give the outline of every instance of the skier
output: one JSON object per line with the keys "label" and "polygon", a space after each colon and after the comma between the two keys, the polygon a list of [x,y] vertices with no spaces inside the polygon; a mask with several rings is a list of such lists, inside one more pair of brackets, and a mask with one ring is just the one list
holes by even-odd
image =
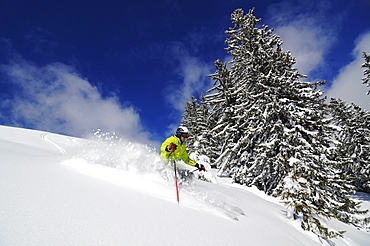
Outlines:
{"label": "skier", "polygon": [[180,126],[176,131],[176,135],[172,136],[168,138],[162,143],[161,148],[162,153],[161,154],[162,158],[166,160],[168,162],[173,158],[176,160],[182,159],[185,163],[191,166],[198,168],[199,171],[204,171],[206,170],[204,166],[204,165],[196,163],[196,162],[190,159],[186,149],[186,145],[185,142],[189,135],[189,133],[188,129],[184,126]]}

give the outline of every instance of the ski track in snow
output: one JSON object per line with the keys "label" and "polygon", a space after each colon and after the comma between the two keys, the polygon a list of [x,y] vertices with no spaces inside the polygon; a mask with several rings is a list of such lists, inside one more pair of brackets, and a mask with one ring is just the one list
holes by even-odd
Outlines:
{"label": "ski track in snow", "polygon": [[180,193],[185,194],[183,202],[187,207],[206,211],[210,213],[212,212],[223,217],[227,218],[232,220],[239,221],[239,216],[245,215],[242,209],[234,205],[229,204],[234,201],[235,203],[236,199],[230,196],[220,192],[213,189],[214,184],[207,183],[204,181],[194,180],[181,188]]}
{"label": "ski track in snow", "polygon": [[57,144],[50,140],[47,133],[42,133],[44,134],[40,134],[41,140],[42,138],[44,142],[51,145],[53,147],[59,151],[60,151],[61,154],[64,155],[67,153],[66,150]]}
{"label": "ski track in snow", "polygon": [[[106,165],[92,163],[82,158],[72,158],[61,162],[61,165],[78,172],[86,174],[106,181],[121,186],[126,187],[169,201],[173,201],[168,188],[174,184],[174,179],[172,176],[172,169],[167,170],[167,176],[168,180],[163,179],[158,170],[151,170],[151,172],[142,174],[133,168],[132,170],[124,170],[110,167],[110,163],[106,163]],[[230,205],[225,200],[227,199],[224,194],[212,194],[212,187],[202,188],[202,184],[206,181],[193,180],[193,182],[188,182],[183,189],[180,186],[180,193],[187,195],[181,198],[181,205],[189,208],[206,211],[206,212],[215,214],[237,221],[239,220],[239,216],[244,215],[242,209],[234,205]],[[41,134],[42,139],[56,149],[59,150],[62,155],[66,155],[67,151],[55,142],[51,141],[47,134]],[[217,183],[215,176],[211,173],[207,173],[206,177],[212,179]],[[134,144],[130,146],[131,151],[135,151]],[[74,144],[78,144],[77,140],[70,139]],[[190,203],[186,200],[193,200],[190,198],[195,198],[195,201]],[[183,162],[181,167],[188,168]],[[151,186],[150,190],[146,189]],[[157,189],[153,189],[153,187],[157,187]]]}
{"label": "ski track in snow", "polygon": [[[98,178],[105,181],[119,186],[129,188],[165,200],[172,202],[176,202],[175,194],[174,179],[170,177],[168,180],[163,179],[159,173],[155,171],[151,173],[144,174],[140,173],[136,170],[123,170],[99,164],[94,164],[80,158],[75,159],[69,159],[61,162],[61,165],[78,172]],[[182,184],[179,189],[180,195],[180,206],[203,211],[233,220],[238,221],[240,216],[244,215],[243,210],[235,205],[228,204],[227,200],[234,200],[231,197],[212,190],[212,184],[205,183],[205,181],[193,180],[193,181]],[[168,175],[172,176],[171,171]]]}

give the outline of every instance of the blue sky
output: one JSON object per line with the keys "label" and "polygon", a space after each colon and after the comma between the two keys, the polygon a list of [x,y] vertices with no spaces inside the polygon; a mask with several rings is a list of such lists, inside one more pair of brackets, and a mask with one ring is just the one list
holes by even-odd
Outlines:
{"label": "blue sky", "polygon": [[224,49],[225,31],[231,26],[230,15],[237,7],[246,11],[255,6],[255,15],[282,37],[284,50],[290,50],[297,59],[296,65],[300,72],[309,76],[308,81],[328,80],[325,90],[329,97],[339,97],[349,102],[354,102],[369,110],[370,96],[366,96],[367,88],[361,84],[363,60],[361,56],[362,51],[370,52],[370,0],[322,0],[293,1],[205,0],[200,1],[184,0],[164,0],[160,1],[140,0],[133,1],[103,0],[76,1],[68,0],[1,0],[0,5],[0,124],[51,131],[68,135],[81,136],[98,128],[108,131],[115,131],[125,138],[147,142],[160,142],[172,132],[180,122],[185,103],[193,95],[197,97],[211,87],[212,82],[206,75],[213,73],[215,69],[213,64],[216,59],[229,60],[228,55]]}

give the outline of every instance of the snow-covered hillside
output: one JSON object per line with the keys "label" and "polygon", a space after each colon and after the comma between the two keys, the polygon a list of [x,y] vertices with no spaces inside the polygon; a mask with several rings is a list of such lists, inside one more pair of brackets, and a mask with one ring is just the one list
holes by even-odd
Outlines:
{"label": "snow-covered hillside", "polygon": [[[157,153],[143,145],[108,139],[104,141],[103,135],[95,136],[94,140],[81,139],[45,132],[0,126],[0,245],[4,246],[97,245],[107,246],[124,245],[193,245],[282,245],[286,246],[309,245],[321,245],[320,241],[313,234],[300,230],[299,223],[289,218],[289,211],[275,200],[254,189],[234,184],[228,179],[217,177],[217,184],[195,180],[189,183],[183,183],[180,188],[180,205],[177,204],[172,169],[166,167],[161,161]],[[329,242],[323,242],[324,245],[370,245],[370,232],[362,231],[341,223],[331,221],[329,225],[338,230],[347,230],[344,239],[335,239]],[[370,207],[369,197],[361,193],[358,197],[366,201],[364,205]]]}

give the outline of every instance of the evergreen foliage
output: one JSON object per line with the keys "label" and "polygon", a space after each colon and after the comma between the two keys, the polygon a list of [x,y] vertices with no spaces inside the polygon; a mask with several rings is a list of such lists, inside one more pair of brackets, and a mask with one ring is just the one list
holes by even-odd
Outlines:
{"label": "evergreen foliage", "polygon": [[331,109],[331,113],[334,119],[336,125],[340,126],[340,128],[336,133],[336,138],[340,144],[338,148],[337,154],[347,159],[346,172],[354,177],[354,183],[358,190],[370,193],[370,116],[370,112],[363,109],[357,105],[353,104],[347,104],[343,101],[339,99],[331,99],[330,107]]}
{"label": "evergreen foliage", "polygon": [[[200,106],[196,99],[192,95],[192,99],[193,100],[186,102],[185,111],[183,115],[182,124],[183,125],[187,126],[187,127],[191,133],[187,141],[189,143],[193,143],[196,142],[196,138],[200,135],[202,131],[201,126],[201,122],[202,122],[198,117],[198,110]],[[188,145],[187,147],[189,152],[194,152],[195,148],[194,144]]]}
{"label": "evergreen foliage", "polygon": [[197,156],[207,156],[213,164],[216,152],[218,153],[217,149],[219,145],[216,140],[212,136],[210,129],[212,129],[212,122],[210,119],[210,111],[209,107],[204,102],[204,97],[202,94],[200,104],[193,96],[191,102],[187,102],[185,107],[185,111],[183,115],[182,124],[188,127],[190,133],[187,147],[189,152],[194,154]]}
{"label": "evergreen foliage", "polygon": [[[365,63],[362,64],[362,68],[366,69],[364,71],[364,73],[363,84],[366,84],[369,88],[370,86],[370,54],[368,54],[365,52],[363,52],[363,58],[365,59]],[[370,89],[367,93],[367,95],[370,95]]]}
{"label": "evergreen foliage", "polygon": [[[336,129],[327,118],[328,109],[323,97],[323,92],[318,89],[324,82],[309,83],[300,81],[306,76],[299,74],[294,65],[296,60],[290,53],[282,50],[282,40],[267,26],[260,24],[261,20],[255,17],[253,8],[246,15],[240,8],[233,12],[231,19],[234,27],[227,29],[226,49],[231,56],[231,61],[225,64],[219,60],[215,61],[216,72],[210,76],[215,82],[202,101],[205,115],[199,113],[201,106],[192,100],[186,107],[183,123],[196,126],[202,125],[202,130],[198,133],[204,141],[190,139],[192,143],[199,142],[198,150],[212,156],[211,160],[219,169],[219,174],[229,175],[238,183],[250,186],[254,185],[268,194],[279,196],[287,206],[291,208],[295,219],[299,219],[303,229],[312,231],[324,239],[339,236],[344,232],[330,231],[325,225],[323,218],[335,218],[348,223],[359,223],[354,215],[366,212],[358,210],[358,203],[351,201],[350,196],[355,189],[343,171],[346,164],[346,157],[337,155],[337,143],[331,138]],[[190,117],[195,117],[198,122],[194,123]]]}

